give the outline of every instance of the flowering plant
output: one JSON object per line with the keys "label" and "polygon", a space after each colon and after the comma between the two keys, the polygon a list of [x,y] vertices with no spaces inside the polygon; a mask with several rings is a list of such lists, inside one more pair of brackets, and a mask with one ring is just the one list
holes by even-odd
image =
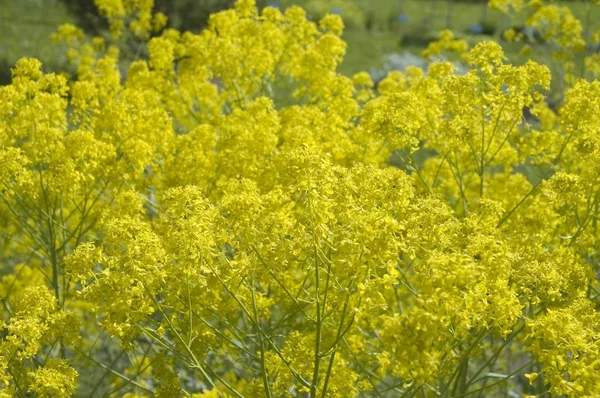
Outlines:
{"label": "flowering plant", "polygon": [[[600,164],[600,82],[575,80],[557,112],[544,101],[551,77],[548,68],[532,61],[518,67],[506,63],[501,46],[491,41],[469,49],[447,31],[428,51],[429,56],[448,50],[460,52],[471,69],[458,75],[450,62],[433,62],[429,68],[392,72],[375,87],[366,72],[349,78],[335,72],[345,53],[342,18],[328,14],[317,23],[309,21],[301,8],[257,10],[253,0],[239,0],[235,8],[211,16],[208,29],[198,34],[165,29],[164,16],[152,14],[152,0],[95,0],[100,10],[109,18],[114,35],[130,34],[147,43],[148,59],[135,59],[122,74],[118,48],[99,38],[88,41],[76,26],[62,26],[55,38],[69,46],[68,55],[78,71],[75,78],[43,73],[39,61],[22,58],[12,70],[12,85],[0,87],[0,197],[3,276],[1,282],[0,397],[21,396],[61,397],[112,394],[129,397],[289,396],[298,397],[399,396],[414,397],[518,394],[596,396],[600,393],[600,316],[598,312],[598,223]],[[387,165],[391,152],[400,149],[408,153],[404,171]]]}

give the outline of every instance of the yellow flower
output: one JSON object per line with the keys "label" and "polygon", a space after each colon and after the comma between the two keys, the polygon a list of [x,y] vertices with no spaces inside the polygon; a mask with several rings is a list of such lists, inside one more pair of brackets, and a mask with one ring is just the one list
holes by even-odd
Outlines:
{"label": "yellow flower", "polygon": [[526,373],[528,374],[524,374],[524,375],[527,379],[528,380],[530,385],[532,385],[534,381],[538,378],[539,374],[537,373]]}

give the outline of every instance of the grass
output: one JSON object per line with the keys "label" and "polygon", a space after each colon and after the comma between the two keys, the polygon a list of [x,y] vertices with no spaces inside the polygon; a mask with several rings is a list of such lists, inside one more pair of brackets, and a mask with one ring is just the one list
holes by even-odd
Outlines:
{"label": "grass", "polygon": [[[442,0],[359,0],[360,4],[372,20],[372,29],[365,33],[365,29],[355,28],[350,28],[345,31],[344,38],[348,44],[348,53],[341,70],[345,73],[350,74],[379,65],[383,56],[392,53],[400,53],[406,51],[419,55],[426,46],[429,40],[433,40],[442,29],[450,28],[471,42],[477,42],[483,39],[467,33],[471,25],[479,23],[485,15],[487,22],[498,24],[504,16],[491,10],[479,4],[455,2],[450,14],[448,6],[450,2]],[[401,15],[407,16],[407,21],[401,22],[397,19]]]}

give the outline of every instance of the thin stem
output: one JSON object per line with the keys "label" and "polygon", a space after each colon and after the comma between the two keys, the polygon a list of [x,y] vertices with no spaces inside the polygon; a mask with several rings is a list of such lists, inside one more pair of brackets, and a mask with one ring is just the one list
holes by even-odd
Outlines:
{"label": "thin stem", "polygon": [[[260,359],[261,371],[266,394],[268,398],[272,397],[270,387],[267,370],[265,362],[265,349],[263,340],[262,336],[259,331],[258,335],[260,348]],[[258,326],[259,322],[258,313],[256,301],[255,292],[254,280],[252,277],[251,281],[252,293],[252,300],[255,319],[255,322]]]}
{"label": "thin stem", "polygon": [[480,388],[460,395],[454,396],[454,398],[457,398],[466,396],[474,394],[492,387],[499,384],[503,383],[508,380],[521,371],[531,364],[534,360],[533,359],[529,361],[524,365],[502,379],[485,387]]}
{"label": "thin stem", "polygon": [[[322,398],[325,398],[329,380],[333,366],[338,344],[338,343],[345,333],[343,330],[344,321],[346,316],[349,300],[350,295],[348,295],[344,305],[341,318],[338,329],[336,340],[333,344],[332,349],[333,350],[331,354],[327,371],[324,382],[322,393]],[[349,329],[347,327],[346,331]]]}
{"label": "thin stem", "polygon": [[96,364],[114,375],[143,390],[149,393],[154,395],[154,391],[146,387],[132,379],[120,373],[98,361],[84,352],[80,350],[76,347],[73,348],[82,355]]}

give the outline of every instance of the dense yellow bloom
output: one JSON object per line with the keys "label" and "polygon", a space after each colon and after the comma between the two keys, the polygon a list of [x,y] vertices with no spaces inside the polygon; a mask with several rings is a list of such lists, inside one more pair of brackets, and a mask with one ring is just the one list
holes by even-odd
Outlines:
{"label": "dense yellow bloom", "polygon": [[[594,395],[600,387],[600,377],[598,357],[600,353],[600,349],[597,337],[600,319],[597,311],[588,300],[578,300],[568,307],[563,309],[549,310],[547,314],[532,323],[532,350],[543,365],[544,375],[552,385],[552,390],[558,394],[587,395]],[[565,374],[569,375],[568,379],[563,378]]]}
{"label": "dense yellow bloom", "polygon": [[30,390],[40,397],[49,397],[64,398],[72,396],[77,387],[77,372],[66,364],[65,362],[57,359],[51,358],[44,367],[37,370],[33,376],[33,383]]}
{"label": "dense yellow bloom", "polygon": [[[341,17],[332,14],[312,23],[300,7],[259,9],[253,0],[239,0],[234,8],[212,15],[207,29],[197,34],[166,29],[164,16],[152,14],[151,0],[96,0],[114,33],[141,37],[149,55],[126,64],[112,39],[86,39],[75,26],[62,26],[54,38],[68,45],[68,56],[78,72],[76,78],[44,73],[37,59],[21,59],[12,70],[12,84],[0,88],[0,229],[1,249],[0,398],[24,393],[57,398],[111,393],[129,397],[225,396],[248,397],[448,396],[546,393],[592,396],[600,395],[598,292],[600,169],[600,83],[571,78],[563,103],[556,110],[547,103],[550,69],[531,60],[520,65],[508,65],[501,46],[491,41],[471,47],[447,30],[425,52],[429,58],[448,50],[459,54],[469,69],[461,74],[451,62],[431,62],[426,71],[415,67],[391,73],[376,85],[366,72],[347,77],[336,72],[346,50]],[[565,53],[582,50],[582,27],[573,14],[542,2],[492,1],[491,5],[505,11],[528,10],[529,22]],[[592,55],[585,64],[594,72]]]}
{"label": "dense yellow bloom", "polygon": [[73,344],[77,342],[78,328],[77,318],[74,313],[56,309],[56,299],[44,285],[28,285],[23,288],[22,295],[14,300],[12,313],[9,321],[0,325],[4,336],[0,344],[0,370],[3,376],[0,380],[1,391],[6,394],[15,393],[24,389],[34,392],[41,396],[70,397],[77,386],[76,380],[77,372],[65,362],[52,358],[48,359],[47,364],[35,370],[30,386],[24,385],[29,379],[25,365],[34,358],[37,353],[47,346],[51,346],[57,339],[62,339],[66,343]]}

